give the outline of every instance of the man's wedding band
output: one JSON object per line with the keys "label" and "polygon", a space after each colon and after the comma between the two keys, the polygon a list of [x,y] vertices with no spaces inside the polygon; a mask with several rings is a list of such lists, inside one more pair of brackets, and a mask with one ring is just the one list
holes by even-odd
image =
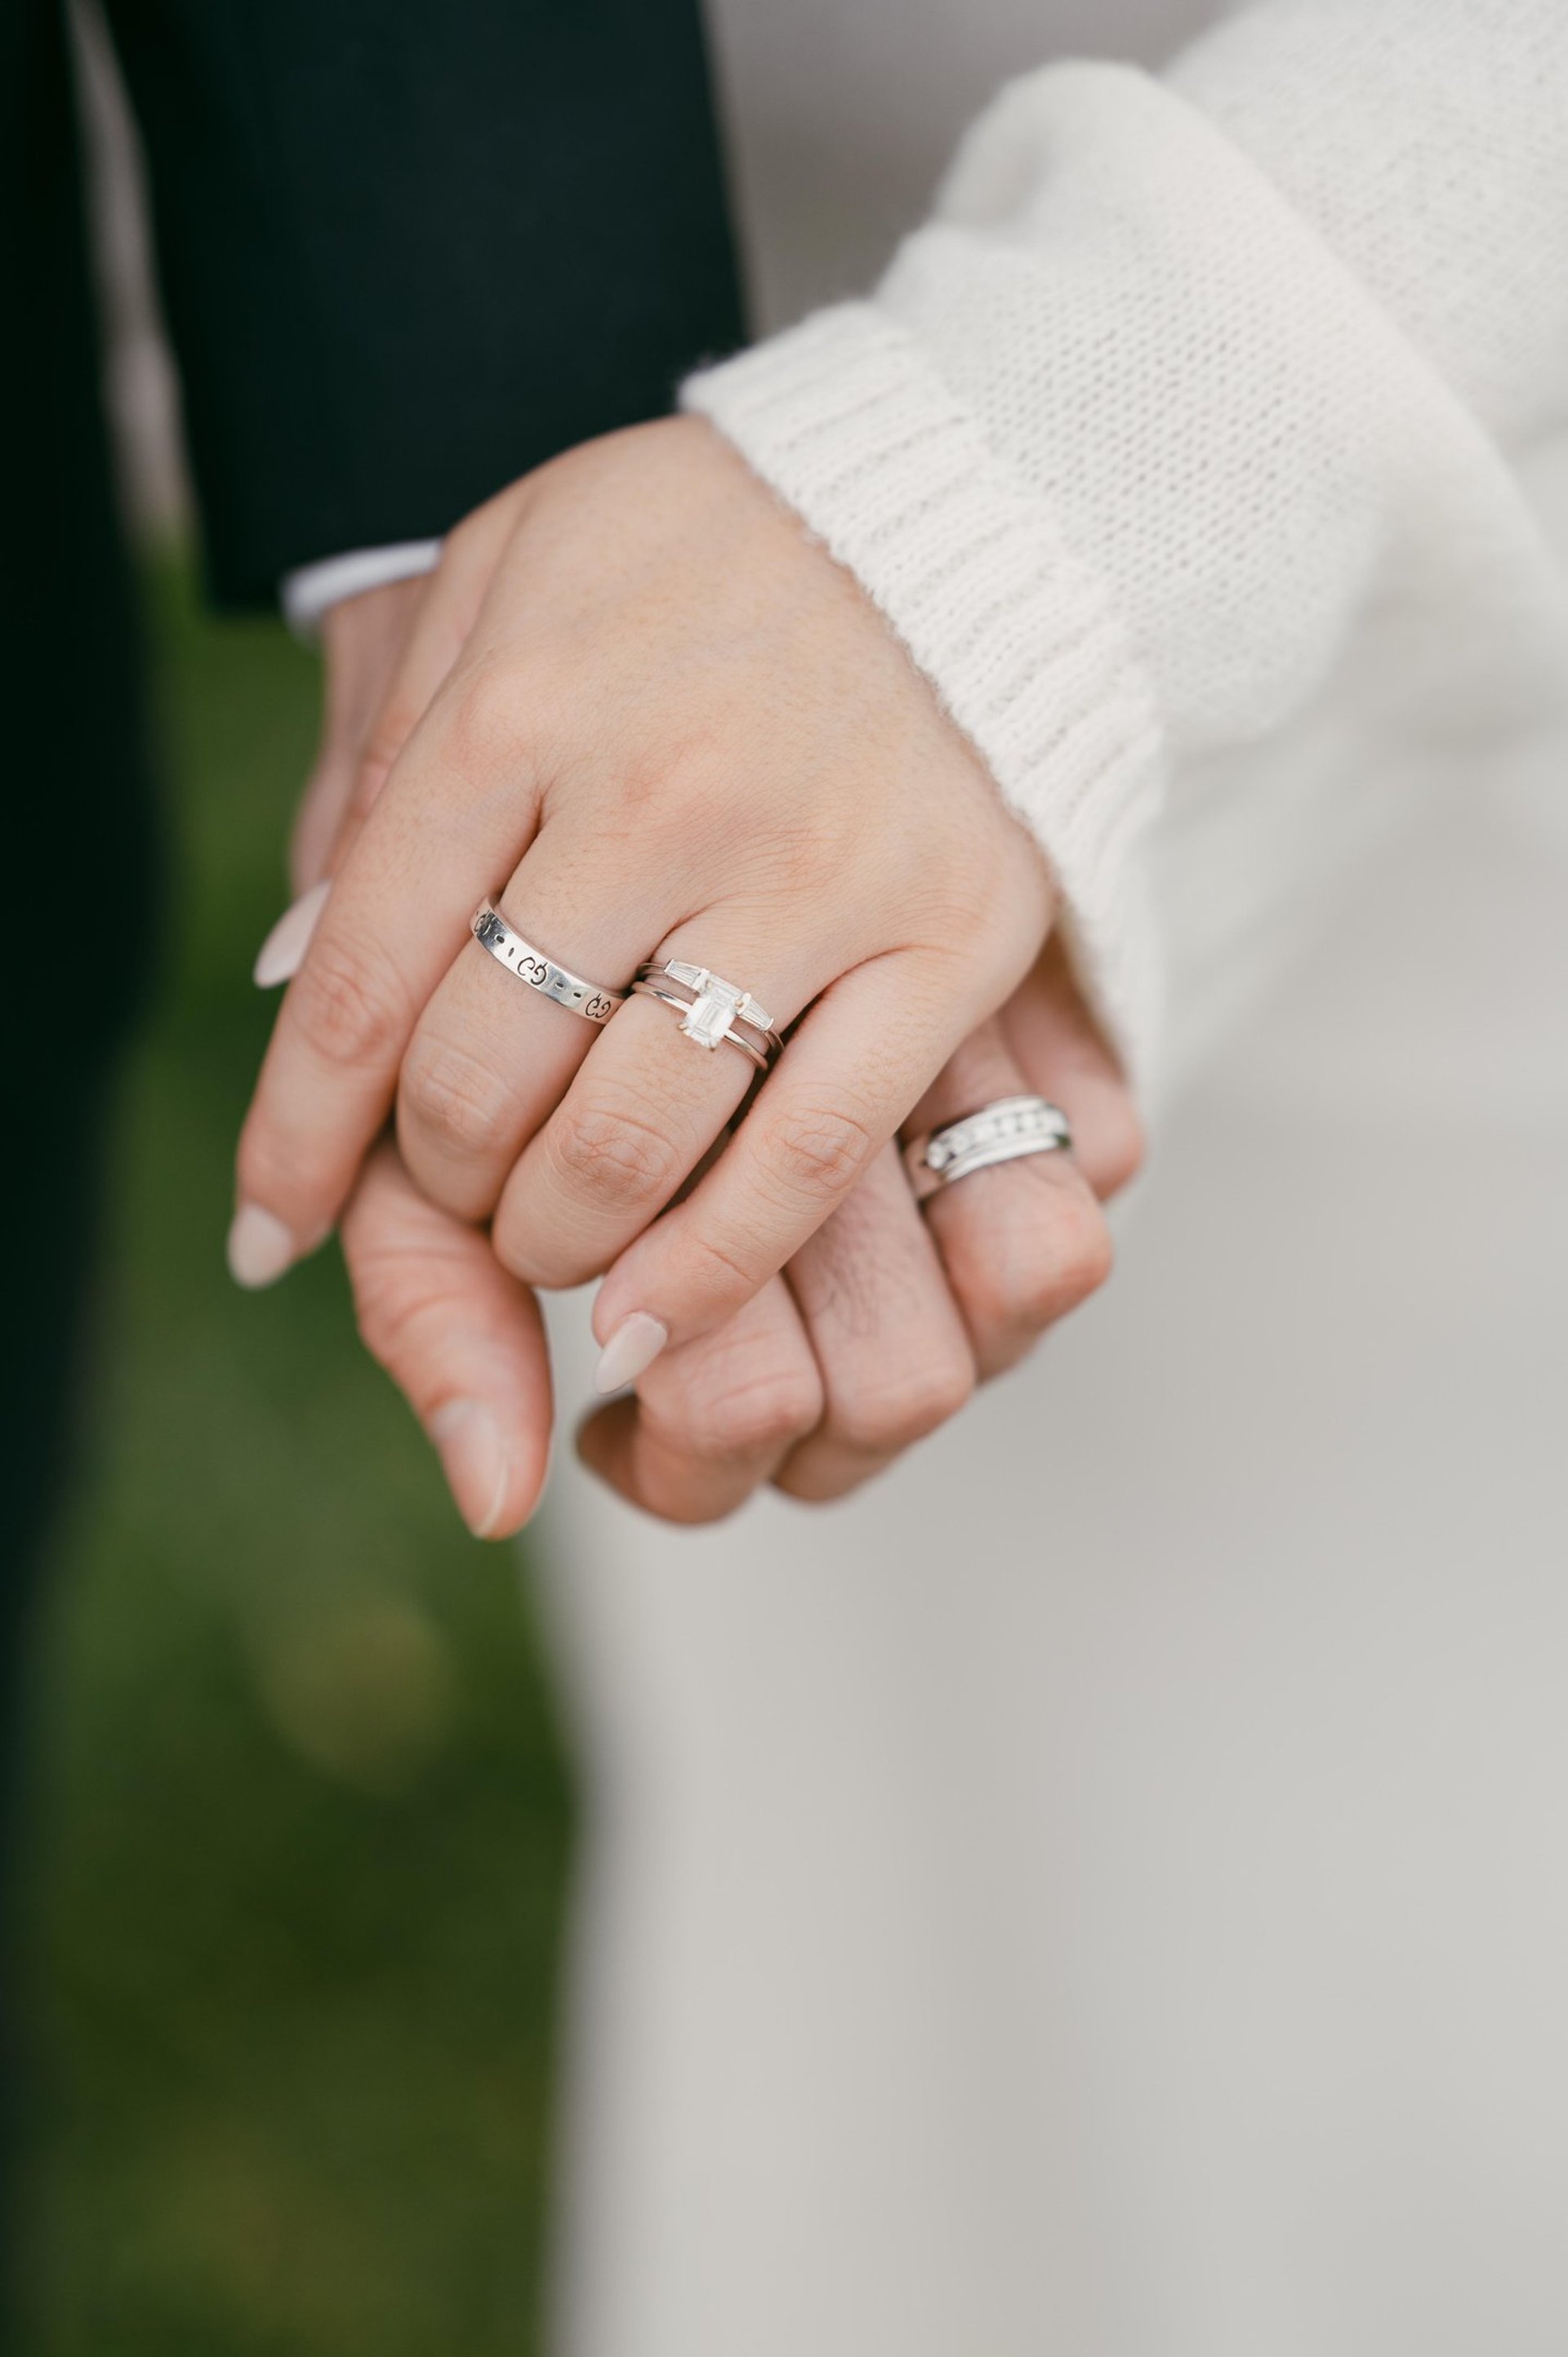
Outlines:
{"label": "man's wedding band", "polygon": [[474,939],[516,977],[537,993],[586,1020],[602,1025],[623,1005],[628,993],[598,985],[564,969],[517,933],[489,900],[482,902],[470,921]]}
{"label": "man's wedding band", "polygon": [[906,1167],[918,1201],[980,1170],[1034,1155],[1071,1149],[1071,1130],[1064,1114],[1048,1101],[1032,1094],[1000,1099],[939,1130],[915,1138],[905,1148]]}
{"label": "man's wedding band", "polygon": [[767,1011],[744,988],[723,980],[707,969],[682,960],[639,967],[631,987],[634,993],[660,1000],[681,1016],[680,1030],[700,1047],[712,1050],[725,1043],[738,1049],[759,1071],[766,1071],[783,1046]]}

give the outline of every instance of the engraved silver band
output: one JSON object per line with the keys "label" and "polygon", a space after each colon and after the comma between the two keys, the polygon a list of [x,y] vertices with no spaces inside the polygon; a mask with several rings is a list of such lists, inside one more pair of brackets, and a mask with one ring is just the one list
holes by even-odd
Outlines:
{"label": "engraved silver band", "polygon": [[916,1137],[905,1148],[906,1166],[917,1200],[923,1200],[937,1190],[984,1168],[1041,1153],[1071,1150],[1071,1130],[1064,1114],[1048,1101],[1032,1094],[1000,1099],[935,1132]]}
{"label": "engraved silver band", "polygon": [[725,1043],[736,1048],[764,1072],[783,1047],[766,1010],[746,991],[689,962],[676,960],[640,966],[631,987],[636,994],[654,997],[682,1016],[680,1029],[697,1045],[711,1050]]}
{"label": "engraved silver band", "polygon": [[475,911],[470,927],[475,940],[515,976],[542,996],[586,1020],[602,1025],[624,1004],[628,993],[598,985],[564,969],[519,935],[488,899]]}

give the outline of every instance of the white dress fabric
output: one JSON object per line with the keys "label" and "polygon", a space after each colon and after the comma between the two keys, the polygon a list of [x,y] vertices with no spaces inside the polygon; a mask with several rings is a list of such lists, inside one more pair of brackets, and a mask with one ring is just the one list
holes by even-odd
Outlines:
{"label": "white dress fabric", "polygon": [[[1549,382],[1563,314],[1507,306],[1480,331],[1433,301],[1400,335],[1486,361],[1453,394],[1510,454],[1520,538],[1481,587],[1530,578],[1517,647],[1454,637],[1450,698],[1434,728],[1388,727],[1355,651],[1390,620],[1386,597],[1356,614],[1351,680],[1238,729],[1170,688],[1196,675],[1161,634],[1180,599],[1122,619],[1162,735],[1160,800],[1122,875],[1078,915],[1084,967],[1134,1051],[1163,1025],[1165,1108],[1110,1290],[961,1418],[850,1505],[822,1511],[767,1498],[718,1531],[674,1532],[632,1514],[561,1461],[542,1526],[547,1588],[590,1788],[566,2084],[557,2348],[573,2357],[1559,2357],[1568,2340],[1568,734],[1541,718],[1542,647],[1568,502],[1549,409],[1509,404],[1516,388]],[[717,25],[757,281],[779,324],[868,283],[990,89],[1073,49],[1166,55],[1198,12],[928,0],[724,0]],[[1310,140],[1326,190],[1342,189],[1391,101],[1368,66]],[[1411,285],[1393,185],[1366,200],[1386,285]],[[581,1303],[556,1318],[565,1420],[587,1389]],[[1287,53],[1346,9],[1294,0],[1270,11]],[[998,774],[1054,851],[1051,781]],[[1455,167],[1478,221],[1495,192],[1456,146]],[[1411,651],[1420,694],[1443,668],[1428,638]],[[1541,95],[1568,148],[1568,86]],[[1096,535],[1080,512],[1062,544],[1076,560]]]}

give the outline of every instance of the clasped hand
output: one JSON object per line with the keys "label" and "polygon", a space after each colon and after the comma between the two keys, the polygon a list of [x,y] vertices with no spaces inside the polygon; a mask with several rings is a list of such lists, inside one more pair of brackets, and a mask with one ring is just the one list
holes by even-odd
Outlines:
{"label": "clasped hand", "polygon": [[[1110,1253],[1099,1201],[1137,1161],[1137,1125],[1124,1088],[1048,941],[1053,895],[1045,862],[861,589],[704,424],[678,419],[586,446],[523,479],[457,528],[430,581],[371,594],[329,618],[328,730],[296,841],[297,881],[318,888],[279,931],[269,962],[293,974],[241,1140],[231,1261],[243,1282],[268,1281],[340,1224],[366,1342],[400,1382],[438,1448],[469,1526],[498,1536],[527,1519],[542,1480],[552,1411],[535,1288],[603,1278],[593,1312],[606,1380],[639,1377],[638,1395],[602,1407],[579,1437],[586,1459],[636,1501],[678,1521],[724,1513],[766,1478],[804,1498],[838,1495],[934,1426],[1104,1278]],[[620,986],[643,962],[685,958],[742,984],[789,1036],[766,1082],[733,1047],[704,1052],[656,1000],[631,998],[601,1030],[532,994],[470,941],[467,920],[487,896],[515,930],[575,973]],[[981,1173],[917,1209],[895,1150],[897,1134],[1030,1089],[1053,1096],[1073,1118],[1078,1147]]]}

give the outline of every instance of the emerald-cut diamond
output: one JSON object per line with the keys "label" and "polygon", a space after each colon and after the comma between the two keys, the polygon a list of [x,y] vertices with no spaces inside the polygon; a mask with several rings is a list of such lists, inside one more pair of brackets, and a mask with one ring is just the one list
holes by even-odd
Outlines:
{"label": "emerald-cut diamond", "polygon": [[663,972],[693,991],[695,996],[681,1021],[680,1029],[698,1044],[712,1050],[723,1044],[736,1017],[765,1032],[770,1028],[770,1021],[765,1011],[743,990],[713,974],[710,970],[679,961],[671,961]]}
{"label": "emerald-cut diamond", "polygon": [[697,996],[680,1025],[681,1030],[703,1047],[713,1050],[725,1042],[725,1036],[740,1011],[746,993],[703,971]]}

